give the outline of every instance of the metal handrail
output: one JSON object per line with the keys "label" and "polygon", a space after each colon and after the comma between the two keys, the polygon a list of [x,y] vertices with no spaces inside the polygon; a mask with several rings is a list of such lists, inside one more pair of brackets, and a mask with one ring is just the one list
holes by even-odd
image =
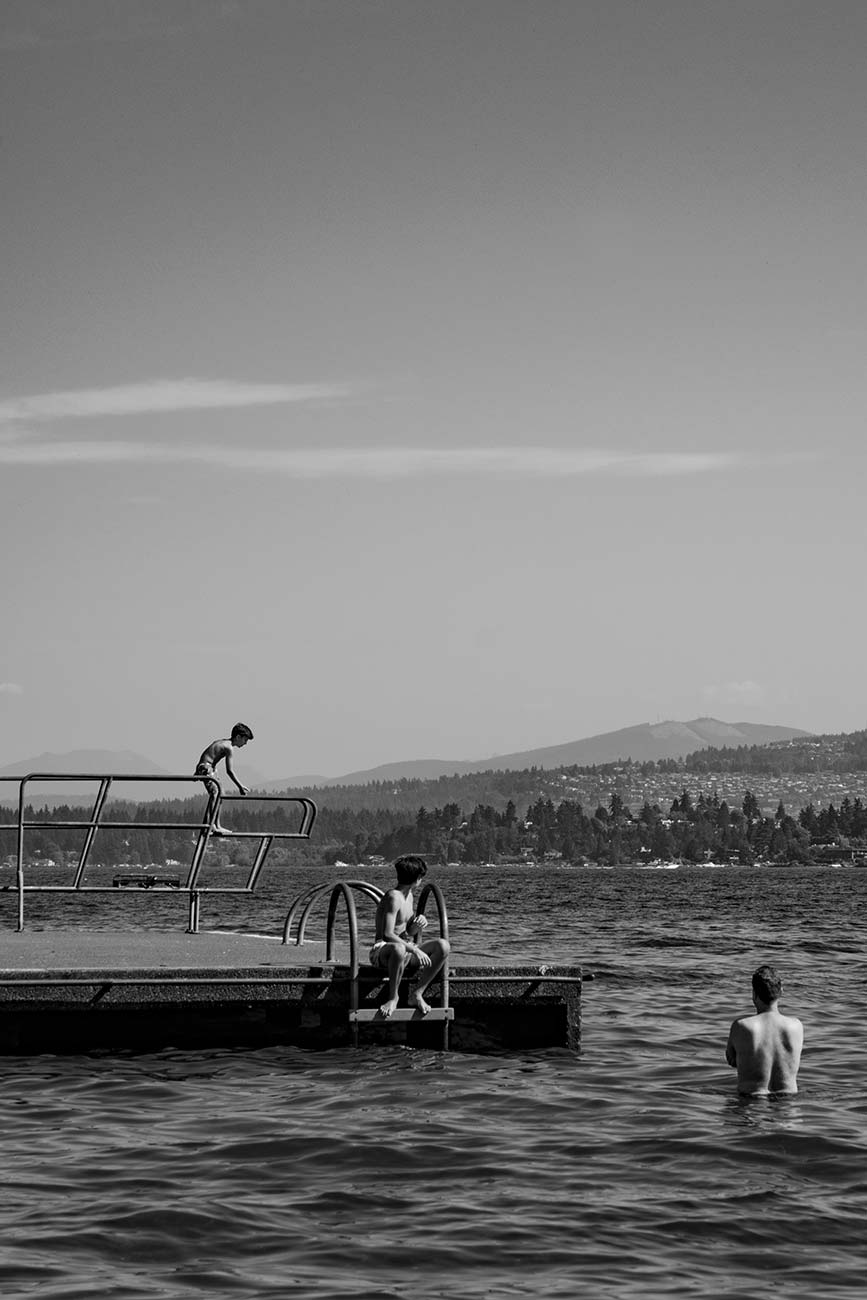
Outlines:
{"label": "metal handrail", "polygon": [[[349,934],[349,957],[350,975],[349,990],[350,1014],[358,1010],[359,1000],[359,961],[357,913],[352,889],[347,881],[339,881],[333,886],[329,901],[326,929],[326,962],[333,962],[335,942],[334,929],[338,902],[342,897],[346,908]],[[357,1024],[352,1021],[352,1037],[354,1046],[358,1046],[358,1033]]]}
{"label": "metal handrail", "polygon": [[419,893],[417,912],[424,915],[427,898],[431,895],[436,903],[440,929],[440,937],[447,940],[449,939],[448,917],[444,897],[440,886],[435,882],[427,882]]}
{"label": "metal handrail", "polygon": [[[303,943],[307,924],[313,905],[322,894],[334,888],[331,883],[315,885],[292,901],[285,920],[282,943],[289,944],[292,922],[299,909],[304,908],[299,919],[295,942],[297,947]],[[383,895],[383,891],[370,883],[359,880],[343,881],[351,889],[357,890],[378,903]]]}
{"label": "metal handrail", "polygon": [[[303,943],[310,914],[317,899],[327,892],[333,891],[337,886],[330,882],[313,886],[295,898],[290,906],[284,924],[282,942],[285,946],[290,942],[292,921],[301,910],[294,945],[299,946]],[[449,924],[445,900],[440,886],[435,882],[427,882],[419,893],[417,912],[424,913],[428,897],[433,897],[437,908],[440,936],[449,940]],[[384,891],[371,883],[361,880],[347,880],[337,882],[351,890],[358,891],[377,903],[382,899]]]}
{"label": "metal handrail", "polygon": [[[18,813],[15,821],[0,823],[0,830],[17,830],[16,883],[18,898],[18,932],[24,929],[24,895],[29,892],[42,893],[107,892],[107,887],[86,885],[83,878],[97,830],[192,830],[198,833],[186,881],[178,887],[155,886],[143,892],[150,894],[167,890],[189,894],[189,932],[199,931],[200,893],[227,894],[254,892],[271,845],[276,840],[309,840],[318,813],[314,801],[304,796],[253,794],[254,802],[277,802],[298,804],[301,808],[301,821],[297,831],[241,831],[232,833],[231,839],[259,839],[259,844],[244,887],[199,886],[197,882],[204,854],[218,821],[223,801],[236,801],[245,796],[219,794],[212,806],[209,820],[192,822],[138,820],[110,821],[102,819],[112,782],[160,783],[165,782],[202,783],[213,780],[213,776],[159,774],[36,772],[20,776],[0,776],[0,782],[18,782]],[[84,830],[85,836],[72,885],[26,884],[24,869],[25,831],[34,829]],[[25,816],[25,800],[28,784],[36,781],[99,782],[89,819],[58,821]]]}
{"label": "metal handrail", "polygon": [[[440,932],[440,937],[449,942],[449,926],[445,900],[440,886],[435,882],[427,882],[420,892],[418,902],[418,912],[423,914],[429,897],[433,897],[437,908]],[[449,957],[447,955],[440,972],[441,991],[441,1005],[444,1009],[449,1007],[450,987]],[[449,1042],[449,1026],[446,1019],[443,1023],[443,1049],[447,1051]]]}

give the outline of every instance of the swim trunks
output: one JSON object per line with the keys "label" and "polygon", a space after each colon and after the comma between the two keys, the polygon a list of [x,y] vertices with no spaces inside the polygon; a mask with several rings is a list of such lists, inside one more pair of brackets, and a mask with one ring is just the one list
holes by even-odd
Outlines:
{"label": "swim trunks", "polygon": [[202,781],[202,785],[210,800],[214,799],[222,793],[221,786],[213,767],[205,763],[200,762],[197,765],[194,775],[198,777],[206,777],[207,779]]}
{"label": "swim trunks", "polygon": [[371,947],[369,951],[369,961],[372,966],[380,966],[380,957],[386,945],[386,941],[381,940],[375,942]]}

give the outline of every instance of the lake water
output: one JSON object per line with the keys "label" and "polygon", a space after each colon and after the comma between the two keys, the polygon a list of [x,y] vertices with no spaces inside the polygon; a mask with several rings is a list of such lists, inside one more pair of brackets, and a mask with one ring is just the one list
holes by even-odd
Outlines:
{"label": "lake water", "polygon": [[[0,1295],[69,1300],[210,1297],[585,1297],[823,1297],[867,1294],[867,1090],[864,1083],[867,982],[863,930],[867,869],[514,869],[436,870],[448,902],[456,957],[471,964],[497,950],[519,960],[578,962],[585,968],[582,1049],[507,1056],[445,1055],[394,1047],[312,1054],[292,1048],[105,1056],[0,1058],[4,1129]],[[740,1100],[722,1055],[729,1022],[749,1007],[749,975],[765,959],[784,975],[783,1007],[805,1021],[806,1042],[797,1097]],[[207,902],[202,921],[279,932],[287,899],[303,888],[305,877],[270,881],[254,907]],[[113,924],[158,923],[158,912],[113,901]],[[75,920],[78,899],[28,903],[30,924],[45,924],[44,905]]]}

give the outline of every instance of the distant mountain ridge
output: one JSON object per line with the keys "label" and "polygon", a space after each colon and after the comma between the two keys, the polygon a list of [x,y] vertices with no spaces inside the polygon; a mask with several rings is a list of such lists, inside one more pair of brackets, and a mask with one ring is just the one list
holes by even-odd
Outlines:
{"label": "distant mountain ridge", "polygon": [[0,768],[0,776],[19,776],[37,772],[63,773],[70,772],[91,772],[102,773],[111,772],[146,775],[169,775],[168,771],[142,755],[128,750],[119,751],[99,749],[75,749],[64,753],[44,752],[36,756],[24,759]]}
{"label": "distant mountain ridge", "polygon": [[[759,745],[807,737],[813,733],[792,727],[741,722],[730,723],[707,717],[684,722],[672,720],[642,724],[558,745],[498,755],[474,761],[423,759],[391,763],[319,781],[321,786],[357,785],[406,779],[434,780],[440,777],[496,770],[520,771],[534,767],[546,769],[572,765],[589,766],[628,760],[642,762],[676,759],[705,748]],[[270,791],[311,788],[310,777],[295,777],[267,783],[263,788]]]}
{"label": "distant mountain ridge", "polygon": [[[447,776],[494,771],[523,771],[530,768],[550,769],[575,765],[584,767],[622,761],[648,762],[668,758],[677,759],[706,748],[749,746],[810,737],[813,733],[790,727],[748,723],[729,723],[712,718],[699,718],[686,722],[670,720],[657,723],[646,723],[558,745],[497,755],[477,760],[416,759],[386,764],[336,777],[301,776],[266,782],[258,773],[245,768],[250,786],[264,792],[361,785],[406,779],[425,781]],[[86,772],[140,775],[176,775],[140,754],[126,750],[78,749],[61,753],[47,752],[0,767],[0,777],[18,777],[35,772]],[[137,802],[194,797],[198,792],[194,783],[118,781],[112,790],[113,797]],[[79,801],[96,796],[96,783],[63,782],[51,788],[50,794]],[[13,782],[0,783],[0,799],[18,797]],[[50,792],[41,782],[32,792],[40,797]]]}

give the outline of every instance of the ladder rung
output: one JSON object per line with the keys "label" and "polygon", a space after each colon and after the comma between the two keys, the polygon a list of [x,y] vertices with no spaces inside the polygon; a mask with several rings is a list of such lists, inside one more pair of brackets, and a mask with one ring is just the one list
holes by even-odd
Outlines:
{"label": "ladder rung", "polygon": [[452,1021],[454,1017],[454,1008],[432,1008],[430,1012],[424,1014],[416,1008],[397,1008],[388,1019],[383,1017],[379,1008],[374,1009],[360,1009],[349,1013],[350,1022],[361,1023],[374,1023],[384,1025],[394,1023],[413,1021]]}

